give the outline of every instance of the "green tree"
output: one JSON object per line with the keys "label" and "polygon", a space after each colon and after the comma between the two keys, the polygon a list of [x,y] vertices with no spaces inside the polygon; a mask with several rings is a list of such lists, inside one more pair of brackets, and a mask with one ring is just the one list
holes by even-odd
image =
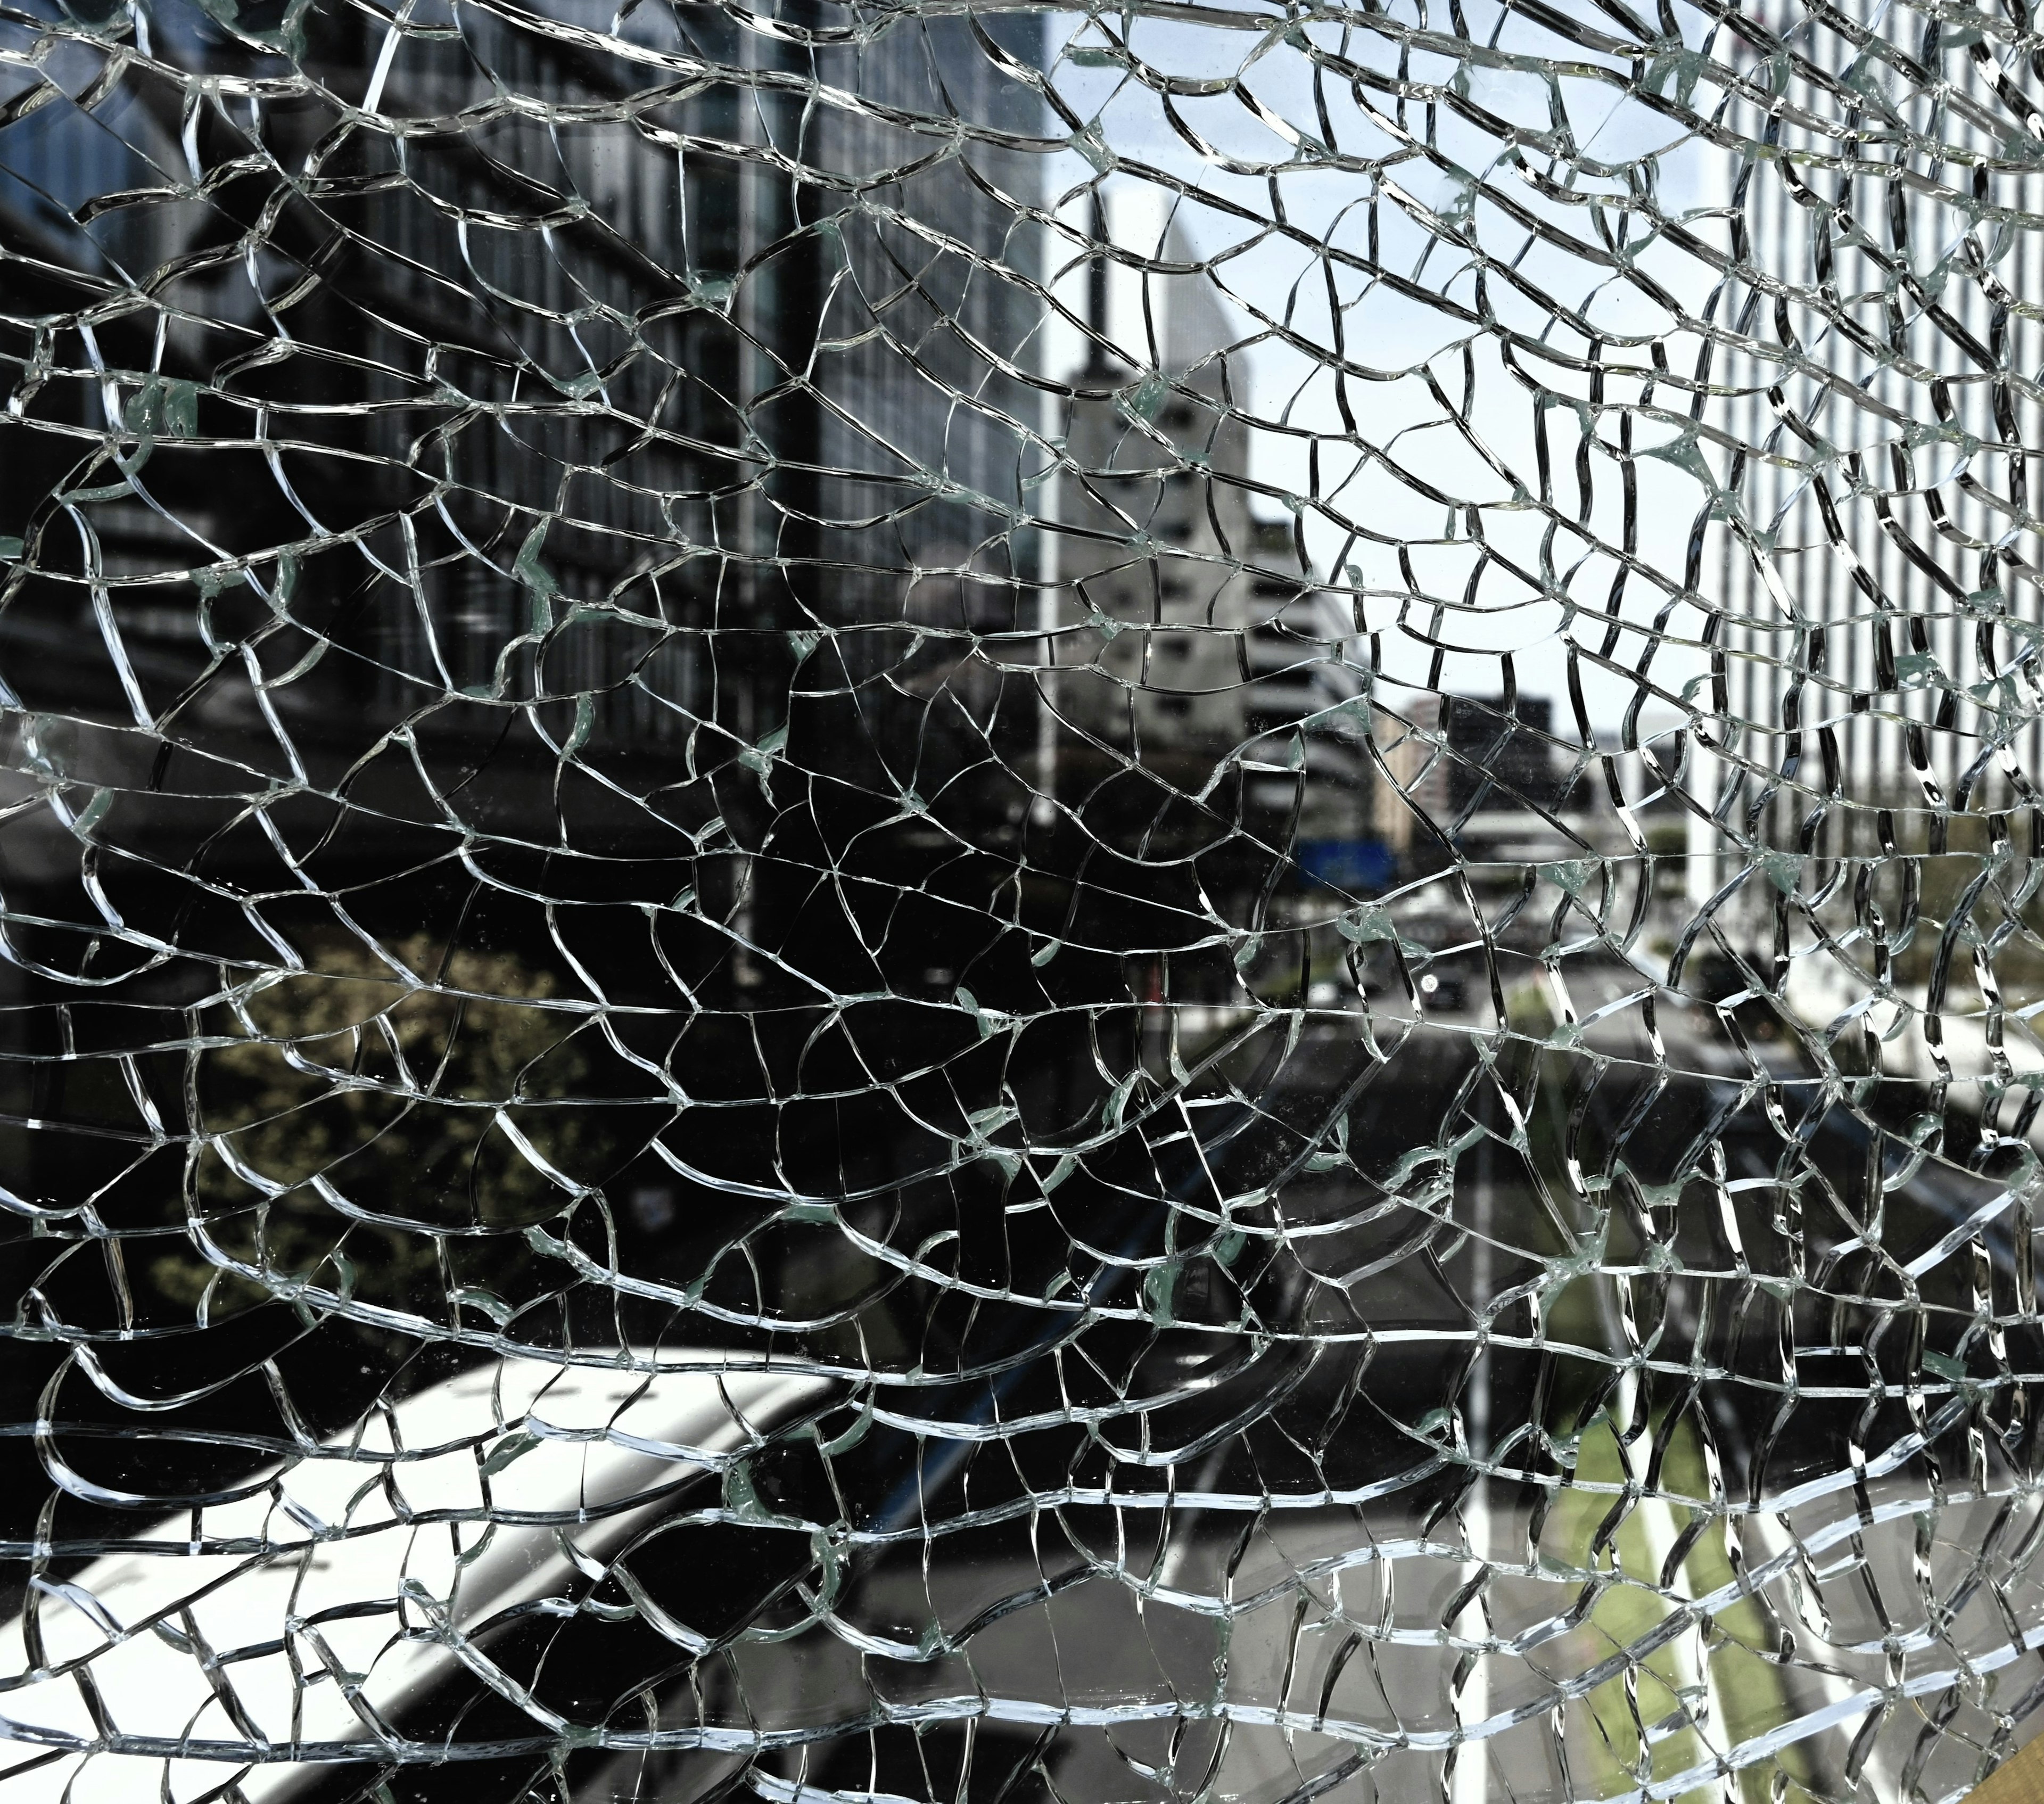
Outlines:
{"label": "green tree", "polygon": [[190,1179],[192,1205],[217,1254],[207,1257],[198,1240],[156,1262],[152,1276],[167,1298],[218,1314],[307,1284],[387,1306],[439,1315],[457,1294],[492,1312],[532,1257],[523,1230],[560,1212],[575,1195],[574,1171],[592,1140],[578,1103],[587,1065],[573,1034],[585,1017],[558,1003],[554,979],[509,954],[453,949],[418,935],[390,948],[396,967],[355,943],[319,947],[310,969],[261,980],[215,1014],[208,1044],[195,1056],[201,1139]]}

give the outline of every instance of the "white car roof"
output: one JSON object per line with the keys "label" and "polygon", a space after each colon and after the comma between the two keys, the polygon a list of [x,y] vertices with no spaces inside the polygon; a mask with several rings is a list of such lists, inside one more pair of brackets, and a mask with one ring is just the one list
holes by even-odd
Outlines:
{"label": "white car roof", "polygon": [[[358,1429],[275,1469],[259,1490],[223,1506],[163,1521],[140,1537],[151,1548],[104,1556],[67,1580],[36,1580],[30,1609],[0,1627],[0,1787],[8,1804],[109,1804],[204,1795],[235,1775],[235,1748],[267,1741],[276,1751],[359,1743],[373,1756],[378,1720],[390,1706],[453,1670],[462,1633],[498,1612],[563,1587],[582,1562],[600,1560],[670,1506],[677,1489],[758,1445],[764,1431],[830,1394],[830,1381],[706,1353],[664,1350],[606,1365],[535,1356],[501,1359],[371,1413]],[[273,1760],[252,1766],[240,1783],[252,1804],[282,1795],[306,1776],[304,1762]],[[64,1751],[37,1767],[36,1742]]]}

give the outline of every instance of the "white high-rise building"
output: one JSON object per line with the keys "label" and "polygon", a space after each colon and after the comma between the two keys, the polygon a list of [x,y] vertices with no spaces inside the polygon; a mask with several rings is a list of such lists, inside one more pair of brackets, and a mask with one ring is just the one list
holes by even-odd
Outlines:
{"label": "white high-rise building", "polygon": [[[1697,757],[1689,787],[1713,814],[1692,821],[1690,895],[1700,902],[1765,857],[1873,853],[1889,834],[1904,851],[1941,850],[1947,811],[2006,809],[2034,781],[2043,745],[2037,658],[2044,636],[2037,532],[2038,371],[2044,361],[2044,236],[2036,229],[2044,178],[2005,172],[2007,110],[1988,87],[1992,47],[1934,39],[1922,49],[1933,83],[1909,96],[1898,81],[1884,140],[1942,145],[1943,161],[1793,123],[1835,109],[1791,79],[1773,155],[1733,170],[1729,196],[1734,272],[1716,298],[1719,346],[1702,407],[1703,448],[1724,487],[1697,581],[1719,615],[1711,675],[1692,684],[1691,702],[1716,717],[1716,755]],[[1850,48],[1819,40],[1809,47],[1817,67],[1847,67]]]}
{"label": "white high-rise building", "polygon": [[1139,231],[1128,205],[1100,212],[1116,258],[1086,272],[1082,288],[1093,339],[1057,425],[1066,462],[1059,482],[1055,602],[1057,711],[1106,759],[1117,755],[1151,767],[1212,758],[1239,744],[1244,731],[1245,637],[1251,619],[1246,564],[1252,556],[1246,431],[1223,401],[1222,359],[1233,335],[1179,230]]}
{"label": "white high-rise building", "polygon": [[1247,373],[1227,363],[1236,335],[1193,247],[1178,225],[1124,194],[1112,197],[1082,225],[1114,253],[1066,276],[1060,294],[1085,320],[1090,339],[1058,423],[1066,463],[1059,483],[1055,579],[1045,588],[1047,625],[1058,669],[1050,683],[1066,780],[1097,781],[1118,765],[1138,766],[1191,794],[1203,793],[1229,760],[1239,761],[1251,802],[1288,821],[1293,839],[1316,844],[1353,842],[1369,833],[1368,723],[1359,707],[1341,714],[1363,687],[1350,614],[1316,587],[1288,518],[1253,511],[1248,429],[1233,405]]}

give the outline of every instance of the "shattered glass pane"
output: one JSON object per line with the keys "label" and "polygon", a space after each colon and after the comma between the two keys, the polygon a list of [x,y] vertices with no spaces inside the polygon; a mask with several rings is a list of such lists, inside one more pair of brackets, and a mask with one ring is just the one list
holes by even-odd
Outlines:
{"label": "shattered glass pane", "polygon": [[0,1148],[8,1337],[0,1371],[0,1802],[1020,1804],[1955,1800],[2027,1741],[2044,1686],[2034,1240],[2044,1076],[2044,40],[2027,6],[1835,0],[1374,0],[1353,6],[994,0],[6,0],[0,35]]}

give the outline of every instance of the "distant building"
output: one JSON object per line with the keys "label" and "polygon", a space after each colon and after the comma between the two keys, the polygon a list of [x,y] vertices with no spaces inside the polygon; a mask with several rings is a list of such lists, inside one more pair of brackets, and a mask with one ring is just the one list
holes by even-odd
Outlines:
{"label": "distant building", "polygon": [[1520,695],[1508,707],[1504,697],[1450,696],[1440,698],[1440,714],[1448,760],[1445,774],[1448,806],[1452,818],[1480,814],[1558,814],[1572,805],[1576,773],[1564,760],[1553,733],[1553,705],[1548,698]]}
{"label": "distant building", "polygon": [[[1096,337],[1058,423],[1067,463],[1059,483],[1053,628],[1057,674],[1051,689],[1059,714],[1091,744],[1095,760],[1128,760],[1193,783],[1243,740],[1256,537],[1249,506],[1247,431],[1221,401],[1220,357],[1233,335],[1181,233],[1171,228],[1159,244],[1122,248],[1148,267],[1105,267],[1093,283],[1099,313],[1105,314],[1116,287],[1145,288],[1162,361],[1139,368]],[[1105,337],[1105,318],[1089,322]]]}
{"label": "distant building", "polygon": [[1290,520],[1256,521],[1252,541],[1256,553],[1247,636],[1247,684],[1243,698],[1247,756],[1261,767],[1297,775],[1297,839],[1301,860],[1314,875],[1342,883],[1343,873],[1359,879],[1374,863],[1359,847],[1375,841],[1365,650],[1347,603],[1301,575],[1278,573],[1300,568]]}
{"label": "distant building", "polygon": [[1439,732],[1443,698],[1427,690],[1380,688],[1373,693],[1371,725],[1380,771],[1372,797],[1371,820],[1374,834],[1397,861],[1408,860],[1415,844],[1450,825],[1449,774],[1450,761]]}
{"label": "distant building", "polygon": [[[1289,520],[1254,514],[1246,429],[1224,402],[1221,360],[1234,335],[1183,234],[1167,226],[1155,244],[1118,244],[1123,261],[1098,269],[1090,287],[1091,353],[1069,379],[1055,576],[1045,609],[1057,669],[1047,685],[1058,721],[1055,760],[1067,789],[1097,782],[1119,765],[1146,771],[1195,794],[1232,771],[1260,833],[1283,843],[1305,873],[1339,882],[1374,837],[1362,646],[1347,608],[1314,583]],[[1110,332],[1114,318],[1141,317],[1148,343],[1132,349]],[[1130,360],[1155,350],[1154,365]]]}
{"label": "distant building", "polygon": [[[182,406],[191,418],[162,430],[145,479],[156,506],[117,492],[90,504],[113,625],[152,706],[167,706],[207,664],[199,590],[181,572],[253,548],[249,583],[318,622],[335,643],[313,708],[340,703],[347,733],[468,694],[590,696],[580,737],[718,762],[773,730],[788,690],[790,632],[840,626],[854,666],[893,655],[861,630],[921,614],[955,621],[964,579],[973,626],[1012,629],[1035,551],[1015,525],[1039,397],[1000,365],[1025,360],[1041,311],[1033,231],[1017,218],[1039,193],[1040,159],[1008,147],[1036,130],[1041,100],[987,55],[964,16],[898,20],[854,42],[805,50],[714,13],[690,17],[692,52],[732,73],[669,94],[663,65],[594,54],[493,14],[465,19],[461,34],[406,34],[376,63],[378,33],[321,46],[321,66],[374,90],[349,153],[395,169],[400,142],[375,121],[455,117],[506,90],[572,108],[659,89],[637,115],[496,120],[485,156],[463,141],[409,140],[400,179],[280,213],[260,260],[234,247],[252,217],[182,202],[159,185],[188,165],[175,107],[150,112],[151,83],[95,117],[56,105],[22,122],[0,186],[0,226],[86,283],[17,298],[46,313],[186,263],[165,296],[211,324],[209,340],[174,329],[162,361],[187,390],[256,352],[229,386],[264,399],[289,492],[258,456],[175,444],[186,435],[253,436],[253,406],[152,392],[125,372],[152,370],[156,309],[138,306],[99,329],[102,381],[75,332],[52,333],[38,379],[4,372],[22,405],[0,425],[0,537],[22,536],[56,475],[91,457],[111,423]],[[186,67],[239,67],[246,53],[196,9],[178,9],[163,43]],[[12,631],[98,633],[84,586],[13,610]],[[614,610],[556,637],[532,672],[502,664],[544,604]],[[311,106],[266,114],[264,143],[286,170],[313,153],[330,124]],[[70,676],[75,706],[129,714],[108,660],[84,655]],[[190,123],[189,154],[209,164],[246,150],[201,108]],[[1024,67],[1040,62],[1040,20],[1028,14],[986,25]],[[907,122],[918,113],[980,131],[951,158]],[[81,226],[69,212],[96,196],[155,183],[152,194]],[[664,55],[670,48],[649,10],[618,29]],[[809,82],[862,104],[815,102]]]}

